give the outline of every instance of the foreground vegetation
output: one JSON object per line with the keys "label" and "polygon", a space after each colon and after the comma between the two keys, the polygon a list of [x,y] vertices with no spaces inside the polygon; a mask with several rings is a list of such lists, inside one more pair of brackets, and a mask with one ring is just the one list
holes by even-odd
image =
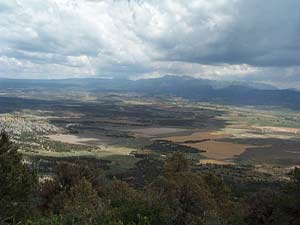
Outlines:
{"label": "foreground vegetation", "polygon": [[283,225],[294,224],[300,224],[300,170],[296,168],[290,174],[292,180],[282,183],[279,187],[270,189],[266,185],[256,193],[246,192],[241,196],[228,188],[224,183],[222,179],[210,173],[194,170],[191,162],[181,153],[174,153],[163,161],[152,158],[146,158],[136,163],[134,173],[125,179],[105,176],[102,170],[97,165],[97,161],[59,162],[56,166],[55,175],[39,181],[31,165],[24,162],[16,147],[9,139],[8,135],[2,132],[0,140],[0,224],[13,224],[50,225],[67,224],[124,225],[151,225],[172,224],[177,225],[240,224],[250,225],[267,224]]}

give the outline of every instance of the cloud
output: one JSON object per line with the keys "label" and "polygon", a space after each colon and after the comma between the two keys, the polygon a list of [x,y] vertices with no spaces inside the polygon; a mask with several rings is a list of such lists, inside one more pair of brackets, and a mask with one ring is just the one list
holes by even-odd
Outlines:
{"label": "cloud", "polygon": [[296,0],[275,0],[269,1],[253,0],[249,1],[243,0],[192,0],[188,1],[180,0],[43,0],[0,0],[0,76],[47,78],[57,78],[86,76],[133,77],[161,76],[165,74],[182,75],[187,75],[206,78],[255,80],[268,82],[273,79],[278,82],[286,76],[290,76],[297,80],[300,64],[300,2]]}
{"label": "cloud", "polygon": [[268,67],[292,66],[300,64],[300,2],[295,0],[289,0],[285,1],[277,0],[273,0],[268,4],[264,1],[257,0],[245,1],[211,1],[201,4],[202,1],[198,4],[199,8],[195,7],[194,1],[190,1],[191,5],[187,4],[182,4],[181,10],[188,13],[181,13],[178,18],[170,15],[176,15],[176,10],[173,5],[170,8],[168,18],[172,18],[167,27],[161,34],[154,43],[164,51],[165,60],[172,60],[206,64],[247,64],[260,67]]}

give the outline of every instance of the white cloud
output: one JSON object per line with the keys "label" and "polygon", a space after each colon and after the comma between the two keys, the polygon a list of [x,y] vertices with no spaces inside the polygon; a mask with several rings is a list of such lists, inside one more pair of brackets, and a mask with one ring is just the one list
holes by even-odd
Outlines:
{"label": "white cloud", "polygon": [[298,80],[300,61],[300,18],[299,14],[300,4],[299,0],[273,0],[269,3],[259,0],[244,1],[240,0],[130,0],[0,0],[0,76],[47,78],[56,78],[86,76],[132,77],[157,77],[165,74],[182,75],[218,79],[244,79],[264,81],[268,82],[272,79],[278,80],[282,77],[290,75],[293,80]]}

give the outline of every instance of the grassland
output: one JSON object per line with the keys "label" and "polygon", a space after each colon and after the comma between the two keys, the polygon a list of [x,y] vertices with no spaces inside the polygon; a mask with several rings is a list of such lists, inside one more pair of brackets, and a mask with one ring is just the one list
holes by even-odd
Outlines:
{"label": "grassland", "polygon": [[300,164],[300,112],[276,108],[261,108],[228,106],[205,103],[192,102],[179,98],[167,98],[163,96],[153,97],[132,94],[85,92],[45,93],[24,92],[21,99],[15,92],[11,97],[1,97],[2,104],[0,118],[0,126],[9,130],[13,137],[15,142],[19,144],[20,150],[28,159],[37,162],[53,161],[87,157],[105,161],[110,170],[116,172],[132,167],[142,157],[156,156],[164,158],[166,154],[181,150],[203,164],[230,165],[256,165],[259,171],[277,174],[280,169],[284,173],[286,168]]}

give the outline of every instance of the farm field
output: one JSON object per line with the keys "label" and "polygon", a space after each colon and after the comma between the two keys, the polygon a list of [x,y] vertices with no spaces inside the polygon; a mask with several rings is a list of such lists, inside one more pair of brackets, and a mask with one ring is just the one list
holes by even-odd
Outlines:
{"label": "farm field", "polygon": [[249,146],[242,144],[229,143],[217,141],[205,141],[205,142],[193,144],[187,144],[187,146],[188,146],[203,150],[206,151],[202,154],[206,157],[210,159],[223,160],[228,160],[233,159],[241,154],[248,148],[250,148],[254,146]]}
{"label": "farm field", "polygon": [[281,167],[282,174],[288,168],[300,164],[300,119],[298,112],[279,108],[270,109],[262,108],[229,106],[205,103],[194,102],[179,98],[144,96],[136,94],[84,92],[60,93],[69,98],[61,99],[59,93],[51,92],[38,95],[31,91],[22,93],[22,97],[7,93],[1,97],[0,125],[11,133],[23,154],[30,160],[45,164],[44,156],[51,161],[75,157],[89,157],[105,160],[108,171],[118,165],[117,171],[133,166],[135,162],[145,157],[164,157],[168,154],[178,151],[184,152],[201,165],[211,164],[216,165],[250,165],[259,166],[259,170],[272,174],[272,166],[277,174]]}

